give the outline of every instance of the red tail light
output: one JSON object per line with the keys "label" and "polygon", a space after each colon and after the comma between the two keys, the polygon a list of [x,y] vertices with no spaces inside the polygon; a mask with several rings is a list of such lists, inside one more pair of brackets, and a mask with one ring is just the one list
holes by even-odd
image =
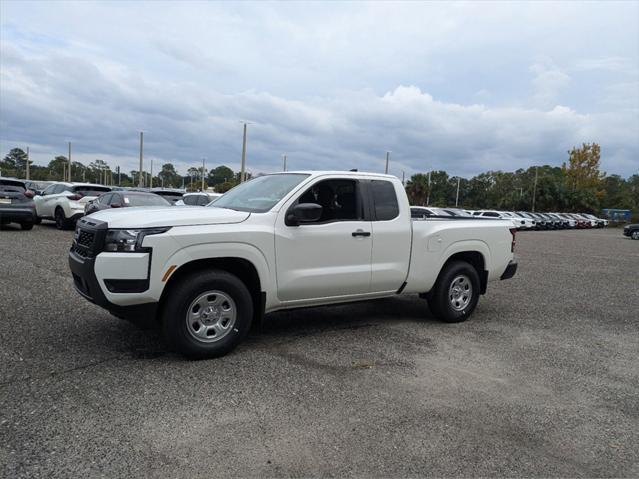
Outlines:
{"label": "red tail light", "polygon": [[24,196],[28,198],[33,198],[35,196],[33,191],[29,190],[27,190],[24,192]]}
{"label": "red tail light", "polygon": [[510,228],[509,230],[512,236],[511,251],[512,252],[514,252],[516,241],[516,235],[517,229],[515,228]]}
{"label": "red tail light", "polygon": [[70,200],[76,201],[79,200],[84,196],[81,194],[75,193],[77,194],[69,195],[66,197]]}

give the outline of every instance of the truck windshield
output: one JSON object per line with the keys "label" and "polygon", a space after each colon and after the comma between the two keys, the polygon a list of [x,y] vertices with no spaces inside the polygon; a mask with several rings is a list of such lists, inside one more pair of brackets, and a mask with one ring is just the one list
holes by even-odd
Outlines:
{"label": "truck windshield", "polygon": [[296,186],[306,179],[309,175],[305,174],[275,174],[258,177],[242,184],[234,188],[226,193],[209,206],[225,208],[241,211],[259,213],[268,211]]}

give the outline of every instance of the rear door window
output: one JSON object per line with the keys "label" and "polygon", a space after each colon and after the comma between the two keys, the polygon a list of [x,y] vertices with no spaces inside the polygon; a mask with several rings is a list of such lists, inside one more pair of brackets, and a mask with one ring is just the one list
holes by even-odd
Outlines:
{"label": "rear door window", "polygon": [[387,221],[396,218],[399,214],[399,208],[396,194],[394,186],[392,182],[381,180],[371,180],[371,187],[374,206],[375,218],[378,221]]}
{"label": "rear door window", "polygon": [[0,191],[7,192],[12,192],[21,193],[26,190],[24,183],[18,181],[8,180],[0,180]]}

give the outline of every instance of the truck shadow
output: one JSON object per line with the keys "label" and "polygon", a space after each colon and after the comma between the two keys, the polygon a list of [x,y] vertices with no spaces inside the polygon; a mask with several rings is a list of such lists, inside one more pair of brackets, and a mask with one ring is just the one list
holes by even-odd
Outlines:
{"label": "truck shadow", "polygon": [[[244,348],[258,348],[267,347],[275,341],[303,338],[314,338],[334,331],[366,329],[386,325],[390,323],[409,322],[424,323],[437,322],[429,310],[426,302],[415,295],[389,298],[344,304],[282,311],[271,313],[265,316],[260,327],[252,330],[245,342]],[[147,322],[128,322],[116,331],[125,336],[112,342],[120,345],[119,351],[132,359],[143,360],[150,360],[169,355],[175,355],[164,342],[158,324],[154,327]]]}
{"label": "truck shadow", "polygon": [[403,321],[416,322],[436,322],[425,301],[414,295],[409,296],[388,298],[343,304],[279,311],[266,315],[262,322],[262,326],[258,335],[271,336],[302,335],[311,335],[321,333],[330,330],[351,329],[351,330],[370,327],[374,325]]}

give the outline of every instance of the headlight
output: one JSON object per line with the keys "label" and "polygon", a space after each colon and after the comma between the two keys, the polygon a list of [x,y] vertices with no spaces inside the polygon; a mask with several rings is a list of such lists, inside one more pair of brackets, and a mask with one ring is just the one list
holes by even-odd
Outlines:
{"label": "headlight", "polygon": [[145,236],[164,233],[170,229],[169,227],[161,227],[163,228],[139,229],[115,229],[107,231],[105,242],[104,251],[109,252],[140,252],[148,250],[142,247],[142,243]]}

